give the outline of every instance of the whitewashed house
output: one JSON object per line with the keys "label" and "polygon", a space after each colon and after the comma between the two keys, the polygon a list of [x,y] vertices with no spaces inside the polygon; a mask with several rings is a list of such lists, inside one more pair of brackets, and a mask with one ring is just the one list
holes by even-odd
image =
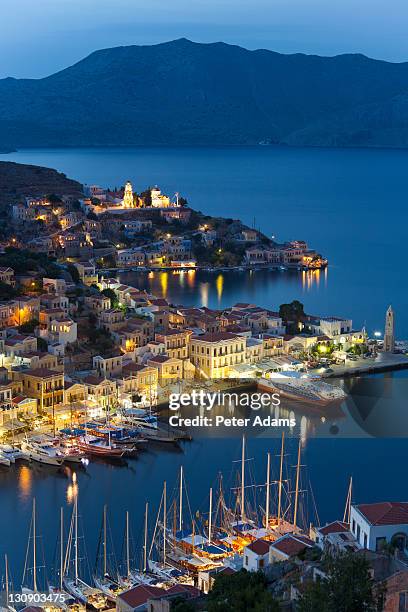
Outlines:
{"label": "whitewashed house", "polygon": [[352,505],[350,518],[351,524],[351,531],[361,547],[374,551],[380,551],[386,544],[390,544],[403,551],[408,551],[408,502],[380,502],[378,503]]}

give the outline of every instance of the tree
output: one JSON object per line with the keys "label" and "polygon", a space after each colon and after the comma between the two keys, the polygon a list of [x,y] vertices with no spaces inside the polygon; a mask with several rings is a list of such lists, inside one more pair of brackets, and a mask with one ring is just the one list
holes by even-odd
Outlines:
{"label": "tree", "polygon": [[315,610],[322,612],[381,612],[386,594],[383,588],[376,588],[370,574],[370,564],[364,556],[350,552],[332,556],[325,557],[324,566],[326,570],[327,578],[308,585],[300,600],[298,608],[299,612],[311,612]]}
{"label": "tree", "polygon": [[17,291],[10,285],[1,281],[0,282],[0,299],[3,300],[8,300],[16,296],[17,295]]}
{"label": "tree", "polygon": [[62,201],[62,200],[58,195],[54,194],[50,194],[45,198],[52,204],[57,203],[61,203]]}
{"label": "tree", "polygon": [[141,192],[140,196],[143,200],[145,208],[146,207],[150,207],[152,203],[151,192],[151,188],[150,188],[146,190],[142,192]]}
{"label": "tree", "polygon": [[230,575],[222,574],[216,576],[214,585],[208,596],[208,602],[207,611],[212,612],[220,611],[225,612],[279,612],[280,607],[267,588],[267,584],[265,576],[260,572],[247,572],[245,569]]}
{"label": "tree", "polygon": [[81,279],[80,278],[79,272],[77,268],[72,264],[68,264],[67,269],[72,279],[75,284],[79,284]]}
{"label": "tree", "polygon": [[47,352],[48,352],[48,344],[44,338],[38,337],[37,340],[37,347],[38,351]]}
{"label": "tree", "polygon": [[36,319],[31,319],[31,320],[24,323],[19,326],[18,329],[20,333],[26,333],[30,334],[34,333],[35,329],[39,325],[39,321]]}
{"label": "tree", "polygon": [[283,320],[289,329],[293,333],[297,333],[299,330],[299,324],[303,319],[305,315],[304,311],[304,307],[302,303],[297,300],[295,300],[288,304],[281,304],[279,308],[279,315]]}
{"label": "tree", "polygon": [[112,308],[117,308],[119,305],[119,301],[117,296],[113,290],[109,288],[107,288],[102,290],[102,294],[110,299]]}
{"label": "tree", "polygon": [[177,597],[171,601],[171,606],[170,608],[171,612],[194,612],[195,608],[195,606],[184,598],[180,597]]}

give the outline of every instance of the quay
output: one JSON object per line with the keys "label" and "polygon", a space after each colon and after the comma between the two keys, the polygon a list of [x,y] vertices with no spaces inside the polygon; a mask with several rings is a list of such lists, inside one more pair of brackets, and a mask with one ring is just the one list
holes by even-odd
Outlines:
{"label": "quay", "polygon": [[376,358],[360,359],[354,363],[350,363],[347,365],[332,365],[331,368],[335,371],[327,373],[322,373],[322,377],[329,378],[355,377],[372,374],[408,369],[408,357],[402,354],[380,353]]}

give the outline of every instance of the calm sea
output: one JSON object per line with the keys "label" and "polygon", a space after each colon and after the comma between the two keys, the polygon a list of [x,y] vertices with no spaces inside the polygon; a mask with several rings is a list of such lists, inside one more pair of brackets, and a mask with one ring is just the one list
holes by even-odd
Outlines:
{"label": "calm sea", "polygon": [[[53,167],[82,182],[114,187],[130,179],[136,191],[155,184],[171,195],[178,191],[187,198],[192,207],[209,214],[239,218],[281,241],[300,237],[329,258],[330,266],[326,272],[306,274],[295,272],[218,273],[125,275],[122,280],[145,286],[177,303],[223,306],[239,301],[250,301],[275,309],[283,302],[300,299],[308,312],[352,317],[356,326],[366,325],[369,332],[382,329],[385,309],[391,302],[396,313],[397,336],[408,339],[408,291],[405,277],[408,186],[407,179],[408,151],[220,147],[216,148],[149,148],[57,150],[24,150],[0,159]],[[365,382],[360,393],[357,381],[357,405],[342,407],[345,414],[325,419],[323,415],[303,416],[300,429],[304,441],[303,464],[304,489],[312,487],[321,522],[342,516],[349,475],[354,475],[354,500],[408,499],[408,443],[405,439],[376,437],[388,424],[369,415],[377,394],[384,396],[388,414],[405,409],[406,377],[398,374],[372,378],[373,399]],[[76,477],[92,567],[98,536],[100,516],[104,502],[110,504],[112,530],[120,557],[125,509],[131,510],[134,534],[140,532],[144,504],[147,498],[156,508],[164,479],[174,488],[179,467],[184,464],[192,508],[206,507],[209,487],[215,485],[219,471],[223,472],[227,490],[234,485],[232,474],[240,455],[239,439],[198,439],[175,451],[152,449],[123,466],[93,463]],[[74,486],[70,470],[58,472],[23,466],[10,470],[0,470],[0,555],[8,551],[16,584],[20,583],[32,497],[36,497],[47,565],[51,566],[60,504],[70,511]],[[248,441],[249,470],[258,483],[264,481],[267,451],[277,455],[279,442],[264,436]],[[295,464],[295,440],[288,444],[288,470]],[[309,492],[308,507],[313,507]]]}

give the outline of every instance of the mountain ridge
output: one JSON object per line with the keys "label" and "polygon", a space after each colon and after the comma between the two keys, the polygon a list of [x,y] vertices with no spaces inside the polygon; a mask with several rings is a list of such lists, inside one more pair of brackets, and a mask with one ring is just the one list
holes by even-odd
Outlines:
{"label": "mountain ridge", "polygon": [[263,49],[251,50],[221,42],[197,43],[182,38],[155,45],[133,45],[98,49],[71,66],[39,79],[14,79],[9,77],[0,80],[0,147],[49,146],[74,146],[257,144],[261,142],[305,146],[408,146],[408,62],[393,63],[369,58],[362,54],[344,54],[327,57],[300,53],[283,54]]}

